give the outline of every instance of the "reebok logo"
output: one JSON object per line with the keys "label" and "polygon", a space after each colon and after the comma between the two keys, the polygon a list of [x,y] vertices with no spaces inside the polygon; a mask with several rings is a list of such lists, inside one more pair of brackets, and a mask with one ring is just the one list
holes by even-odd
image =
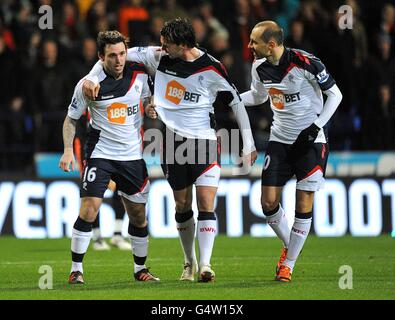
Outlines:
{"label": "reebok logo", "polygon": [[165,72],[166,73],[173,75],[175,75],[176,77],[177,73],[178,72],[171,71],[166,69]]}

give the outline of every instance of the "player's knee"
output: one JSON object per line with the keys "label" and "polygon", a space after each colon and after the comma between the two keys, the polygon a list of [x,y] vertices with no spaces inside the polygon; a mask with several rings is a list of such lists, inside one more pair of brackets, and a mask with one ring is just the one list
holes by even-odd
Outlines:
{"label": "player's knee", "polygon": [[131,224],[139,228],[142,228],[146,226],[147,224],[146,218],[144,213],[144,215],[137,215],[129,218]]}
{"label": "player's knee", "polygon": [[278,205],[278,201],[274,200],[266,199],[261,201],[261,203],[263,212],[265,215],[265,212],[270,212],[274,210]]}
{"label": "player's knee", "polygon": [[100,204],[94,203],[96,202],[88,198],[83,198],[82,201],[80,210],[79,215],[82,219],[88,222],[92,222],[95,220],[98,213]]}
{"label": "player's knee", "polygon": [[127,211],[129,218],[130,222],[135,226],[140,228],[145,226],[146,224],[146,214],[145,205],[143,204],[135,204],[127,207]]}
{"label": "player's knee", "polygon": [[197,204],[198,208],[199,211],[210,212],[214,210],[214,203],[213,199],[203,198],[204,199],[199,199]]}
{"label": "player's knee", "polygon": [[310,213],[312,210],[312,204],[308,203],[297,203],[295,208],[296,212],[303,213]]}
{"label": "player's knee", "polygon": [[92,222],[95,220],[97,215],[97,211],[94,206],[85,206],[81,208],[79,216],[84,220],[88,222]]}
{"label": "player's knee", "polygon": [[181,213],[186,212],[191,210],[192,204],[187,199],[184,199],[180,200],[176,200],[176,211]]}

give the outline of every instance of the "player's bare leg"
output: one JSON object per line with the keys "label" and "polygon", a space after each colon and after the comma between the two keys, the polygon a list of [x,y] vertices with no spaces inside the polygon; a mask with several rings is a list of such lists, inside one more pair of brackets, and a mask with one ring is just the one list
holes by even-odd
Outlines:
{"label": "player's bare leg", "polygon": [[81,199],[81,205],[79,215],[74,225],[72,232],[71,248],[72,262],[71,273],[69,277],[69,284],[84,284],[83,275],[83,268],[82,264],[83,258],[88,248],[90,240],[92,236],[92,224],[98,213],[102,200],[101,198],[91,197],[85,197]]}
{"label": "player's bare leg", "polygon": [[279,272],[277,273],[276,280],[280,281],[289,282],[297,259],[302,249],[310,229],[312,220],[312,211],[314,196],[314,192],[312,191],[296,190],[296,200],[295,221],[292,227],[287,255],[285,260],[280,268]]}
{"label": "player's bare leg", "polygon": [[181,190],[173,190],[176,206],[176,212],[175,216],[176,224],[184,256],[184,265],[182,274],[179,280],[186,281],[194,281],[194,276],[197,271],[197,262],[195,250],[195,225],[194,214],[192,210],[192,185]]}
{"label": "player's bare leg", "polygon": [[283,247],[281,253],[280,258],[276,266],[276,274],[277,274],[281,265],[285,261],[288,249],[290,234],[290,229],[288,225],[285,213],[280,204],[280,202],[282,191],[282,187],[268,186],[262,186],[262,190],[261,201],[263,212],[267,218],[267,222],[279,238],[283,243]]}
{"label": "player's bare leg", "polygon": [[132,252],[134,260],[134,276],[135,280],[140,281],[160,281],[160,279],[149,272],[148,268],[146,267],[145,262],[147,258],[148,252],[148,233],[146,216],[145,203],[138,203],[132,202],[122,196],[122,200],[129,217],[129,224],[128,231],[131,242]]}
{"label": "player's bare leg", "polygon": [[125,208],[121,199],[116,189],[114,187],[113,191],[112,206],[115,212],[115,221],[114,234],[110,240],[110,244],[115,247],[121,250],[130,251],[131,249],[131,244],[130,240],[122,236],[122,230],[124,219],[125,212]]}
{"label": "player's bare leg", "polygon": [[211,268],[210,262],[217,228],[216,216],[214,212],[214,202],[217,191],[217,187],[207,186],[196,186],[197,204],[199,212],[197,226],[197,235],[199,246],[199,282],[207,282],[214,281],[215,277],[215,273]]}

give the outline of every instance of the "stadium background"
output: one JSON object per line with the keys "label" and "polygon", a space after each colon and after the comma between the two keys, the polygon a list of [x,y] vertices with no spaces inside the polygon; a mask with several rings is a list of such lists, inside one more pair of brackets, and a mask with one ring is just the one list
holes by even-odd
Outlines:
{"label": "stadium background", "polygon": [[[78,172],[65,176],[57,166],[62,149],[62,125],[75,83],[90,70],[97,59],[95,40],[98,30],[118,29],[130,37],[131,45],[158,45],[159,31],[164,21],[177,16],[189,17],[192,21],[200,45],[222,61],[239,91],[244,92],[249,86],[252,57],[247,47],[250,31],[257,22],[267,19],[275,20],[284,28],[287,46],[304,49],[319,57],[336,80],[343,94],[343,100],[329,125],[331,153],[326,188],[317,194],[314,210],[313,233],[319,236],[377,236],[383,234],[395,234],[395,41],[395,8],[393,2],[379,0],[373,1],[252,0],[172,1],[147,0],[115,1],[97,0],[53,1],[3,0],[0,4],[0,144],[0,235],[13,235],[19,238],[56,238],[69,236],[79,209]],[[273,236],[262,215],[259,200],[259,178],[271,120],[271,111],[267,105],[248,109],[257,147],[260,153],[257,163],[249,176],[232,176],[232,165],[224,166],[217,202],[219,232],[236,238],[242,235]],[[159,169],[157,158],[147,159],[152,180],[152,189],[148,209],[151,237],[177,237],[171,192]],[[230,130],[237,127],[232,114],[227,107],[217,105],[216,113],[218,127]],[[114,213],[108,202],[103,205],[101,220],[103,236],[110,236],[114,225]],[[346,4],[353,8],[353,29],[339,29],[339,6]],[[50,5],[53,10],[53,29],[41,30],[38,26],[41,5]],[[287,185],[283,200],[289,219],[293,218],[294,180]],[[157,126],[157,123],[147,120],[144,125],[146,129]]]}

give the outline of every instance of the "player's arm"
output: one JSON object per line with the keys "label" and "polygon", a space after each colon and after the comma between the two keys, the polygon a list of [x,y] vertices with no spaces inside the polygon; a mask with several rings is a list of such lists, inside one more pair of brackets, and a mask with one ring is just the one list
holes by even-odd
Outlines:
{"label": "player's arm", "polygon": [[[151,76],[153,76],[159,64],[160,59],[163,52],[161,47],[149,46],[151,47],[135,47],[127,49],[127,61],[132,61],[144,64]],[[100,59],[94,66],[85,79],[83,86],[83,91],[85,95],[89,98],[93,100],[97,97],[100,87],[98,77],[103,70],[103,63]]]}
{"label": "player's arm", "polygon": [[244,105],[236,88],[228,79],[225,68],[220,64],[218,70],[221,75],[217,73],[213,73],[214,77],[211,78],[210,89],[220,94],[223,101],[225,105],[229,105],[231,107],[234,114],[240,130],[243,142],[243,158],[247,160],[251,165],[255,162],[257,155],[255,144],[251,129],[250,124],[249,118]]}
{"label": "player's arm", "polygon": [[70,172],[70,163],[73,172],[75,168],[75,161],[73,149],[73,143],[75,135],[76,129],[76,120],[71,118],[67,115],[64,121],[63,126],[63,134],[64,152],[59,162],[59,166],[62,170],[66,172]]}
{"label": "player's arm", "polygon": [[255,162],[257,158],[257,154],[253,136],[250,124],[249,118],[244,105],[241,100],[237,102],[230,105],[235,116],[237,122],[240,129],[243,142],[243,156],[248,158],[251,165]]}
{"label": "player's arm", "polygon": [[330,119],[338,107],[342,99],[342,94],[335,81],[327,71],[323,63],[317,58],[311,55],[308,59],[309,63],[305,65],[305,76],[310,82],[315,82],[320,86],[321,90],[327,97],[321,113],[315,121],[308,127],[301,131],[294,143],[295,146],[309,145],[314,142],[317,137],[319,132]]}
{"label": "player's arm", "polygon": [[82,115],[86,109],[89,102],[85,98],[82,93],[82,79],[77,85],[74,91],[73,97],[68,109],[68,112],[64,121],[63,126],[63,134],[64,152],[59,162],[59,168],[66,172],[70,172],[70,164],[73,172],[75,168],[75,161],[73,147],[73,143],[76,131],[76,125],[77,121]]}
{"label": "player's arm", "polygon": [[314,124],[318,126],[320,128],[324,127],[327,122],[328,122],[339,106],[342,99],[342,94],[340,90],[336,84],[335,83],[332,87],[322,92],[327,96],[327,97],[321,113],[318,118],[314,121]]}
{"label": "player's arm", "polygon": [[266,102],[267,101],[269,96],[267,91],[263,84],[260,80],[256,70],[257,64],[258,63],[254,63],[252,67],[251,73],[252,79],[251,83],[250,90],[245,92],[240,95],[243,102],[245,106],[253,106],[260,105]]}
{"label": "player's arm", "polygon": [[154,88],[152,79],[148,74],[147,77],[147,81],[144,81],[144,83],[141,96],[142,98],[143,103],[144,111],[147,116],[152,119],[157,119],[158,115],[155,109],[155,107],[152,94],[153,94]]}

